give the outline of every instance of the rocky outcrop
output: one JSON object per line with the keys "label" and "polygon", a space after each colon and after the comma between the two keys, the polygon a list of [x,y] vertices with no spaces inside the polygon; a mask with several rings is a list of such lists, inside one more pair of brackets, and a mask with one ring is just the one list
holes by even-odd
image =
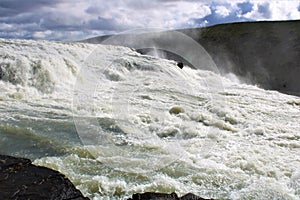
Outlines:
{"label": "rocky outcrop", "polygon": [[133,197],[127,200],[214,200],[212,199],[205,199],[191,193],[189,193],[181,197],[177,197],[179,196],[175,193],[167,194],[163,193],[159,193],[148,192],[144,193],[140,193],[134,194],[131,196]]}
{"label": "rocky outcrop", "polygon": [[221,73],[226,73],[231,72],[242,78],[246,82],[256,84],[265,89],[277,90],[284,93],[300,95],[300,83],[299,79],[300,73],[300,20],[294,21],[257,22],[225,24],[199,29],[198,34],[188,29],[183,31],[199,42],[209,53],[217,65]]}
{"label": "rocky outcrop", "polygon": [[182,113],[184,113],[184,109],[182,107],[178,106],[175,106],[173,107],[169,110],[170,115],[171,114],[172,114],[176,115]]}
{"label": "rocky outcrop", "polygon": [[74,185],[62,174],[56,171],[43,167],[33,165],[29,159],[12,157],[4,155],[0,155],[0,199],[20,199],[57,200],[57,199],[64,200],[87,200],[88,198],[84,197],[80,191],[76,189]]}

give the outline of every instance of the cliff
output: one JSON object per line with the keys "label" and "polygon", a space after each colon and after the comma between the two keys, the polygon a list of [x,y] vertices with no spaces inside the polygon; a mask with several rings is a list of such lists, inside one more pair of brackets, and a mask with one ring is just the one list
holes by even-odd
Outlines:
{"label": "cliff", "polygon": [[[204,28],[177,30],[192,38],[202,45],[212,58],[216,64],[221,74],[234,73],[244,82],[257,85],[265,89],[277,90],[281,92],[289,94],[300,95],[300,26],[300,21],[295,21],[254,22],[248,22],[216,25]],[[153,42],[153,46],[162,41],[158,39],[162,33],[145,33],[135,35],[131,34],[114,36],[114,38],[122,38],[115,40],[107,40],[108,36],[102,36],[86,40],[83,42],[95,43],[99,43],[103,42],[107,44],[122,45],[128,46],[133,48],[135,47],[131,41],[133,39],[143,42],[145,35]],[[169,52],[165,52],[167,58],[185,62],[181,57]],[[171,49],[181,42],[174,40],[173,42],[164,43],[167,49]],[[138,49],[143,53],[148,53],[150,49]],[[162,34],[172,33],[171,30]]]}

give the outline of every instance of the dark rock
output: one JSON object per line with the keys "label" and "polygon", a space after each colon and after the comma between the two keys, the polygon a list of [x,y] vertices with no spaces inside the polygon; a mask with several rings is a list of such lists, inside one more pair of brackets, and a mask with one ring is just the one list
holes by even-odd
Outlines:
{"label": "dark rock", "polygon": [[132,200],[177,200],[178,198],[177,194],[175,193],[168,194],[162,193],[157,193],[148,192],[139,194],[133,194],[132,196]]}
{"label": "dark rock", "polygon": [[184,113],[184,109],[183,108],[178,106],[175,106],[173,107],[169,110],[170,115],[171,114],[175,114],[176,115],[182,113]]}
{"label": "dark rock", "polygon": [[214,200],[212,199],[205,199],[191,193],[189,193],[185,195],[178,199],[183,200]]}
{"label": "dark rock", "polygon": [[205,199],[191,193],[189,193],[181,197],[177,197],[179,196],[175,193],[167,194],[163,193],[159,193],[148,192],[144,193],[140,193],[134,194],[131,196],[133,197],[127,200],[214,200],[212,199]]}
{"label": "dark rock", "polygon": [[0,67],[0,80],[1,80],[4,74],[3,73],[1,65]]}
{"label": "dark rock", "polygon": [[63,200],[71,199],[82,200],[86,200],[89,198],[84,197],[80,191],[76,189],[74,185],[62,174],[56,171],[43,167],[33,165],[29,159],[19,158],[4,155],[0,155],[0,199],[39,199],[47,200],[54,199],[65,199]]}
{"label": "dark rock", "polygon": [[177,65],[181,70],[183,67],[183,63],[182,62],[178,62]]}

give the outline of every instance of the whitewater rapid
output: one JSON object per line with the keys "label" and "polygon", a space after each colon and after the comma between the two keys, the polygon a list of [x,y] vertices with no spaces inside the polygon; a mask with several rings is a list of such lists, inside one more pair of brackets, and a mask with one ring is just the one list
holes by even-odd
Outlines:
{"label": "whitewater rapid", "polygon": [[[226,199],[287,199],[300,200],[300,101],[299,97],[261,89],[257,87],[240,83],[234,75],[223,77],[214,72],[186,67],[179,69],[176,62],[140,54],[129,48],[116,46],[75,43],[63,43],[40,41],[0,39],[0,153],[33,158],[35,164],[45,166],[58,170],[67,176],[83,194],[94,199],[126,199],[134,193],[150,191],[184,194],[190,192],[209,198]],[[175,116],[168,111],[175,106],[185,111]]]}

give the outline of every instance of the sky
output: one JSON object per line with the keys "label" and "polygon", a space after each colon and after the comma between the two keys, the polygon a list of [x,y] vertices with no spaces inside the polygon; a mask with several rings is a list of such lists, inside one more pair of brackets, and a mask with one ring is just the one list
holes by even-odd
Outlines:
{"label": "sky", "polygon": [[71,41],[80,40],[100,35],[115,34],[136,29],[152,28],[167,29],[177,29],[203,27],[218,24],[234,22],[276,20],[295,20],[300,19],[300,0],[192,0],[0,0],[0,38],[35,39],[65,41]]}

